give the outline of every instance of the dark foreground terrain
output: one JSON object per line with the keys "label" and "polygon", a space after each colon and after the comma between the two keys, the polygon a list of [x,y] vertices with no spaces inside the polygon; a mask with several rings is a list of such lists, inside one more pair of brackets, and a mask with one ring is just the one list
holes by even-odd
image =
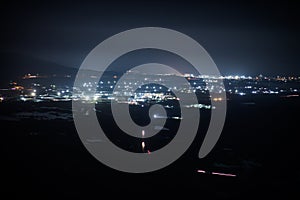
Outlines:
{"label": "dark foreground terrain", "polygon": [[[299,147],[298,143],[300,99],[296,97],[262,96],[258,97],[239,97],[228,102],[228,109],[226,123],[220,139],[213,151],[205,158],[200,160],[197,156],[203,137],[205,128],[200,132],[192,145],[184,155],[169,166],[156,172],[141,174],[132,174],[116,171],[102,164],[89,154],[78,137],[72,118],[71,102],[34,103],[20,102],[0,103],[1,140],[1,195],[8,195],[8,197],[36,197],[40,199],[61,199],[66,197],[99,198],[115,197],[119,195],[123,199],[142,199],[148,197],[158,198],[179,195],[189,199],[250,199],[278,197],[287,199],[298,193],[296,190],[300,184]],[[212,171],[234,174],[235,177],[212,175]],[[110,122],[104,124],[111,135],[116,131]],[[209,122],[205,110],[201,118],[204,124]],[[203,170],[208,173],[200,173],[196,170]],[[136,148],[134,143],[132,148]]]}

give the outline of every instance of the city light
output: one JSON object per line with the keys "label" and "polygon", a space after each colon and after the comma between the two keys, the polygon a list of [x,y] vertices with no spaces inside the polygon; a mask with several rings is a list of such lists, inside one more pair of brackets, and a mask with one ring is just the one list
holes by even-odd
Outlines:
{"label": "city light", "polygon": [[[168,88],[160,86],[161,81],[167,83],[172,81],[172,76],[181,76],[181,75],[173,75],[160,74],[154,75],[140,74],[145,81],[151,82],[154,84],[145,84],[139,81],[134,81],[134,77],[137,75],[136,72],[128,71],[127,75],[132,75],[130,81],[123,81],[119,83],[115,80],[118,76],[111,76],[109,80],[91,81],[83,81],[81,87],[73,88],[67,85],[59,85],[51,79],[51,75],[42,76],[29,73],[22,78],[33,82],[29,87],[12,81],[10,90],[16,91],[14,95],[23,102],[25,97],[26,101],[46,101],[50,100],[57,101],[76,100],[81,100],[86,103],[105,102],[109,101],[117,103],[121,103],[125,101],[131,105],[138,105],[143,107],[144,103],[153,102],[166,102],[174,100],[179,101],[181,100],[172,93],[172,90],[180,93],[184,93],[188,94],[193,93],[201,94],[203,98],[211,93],[220,94],[226,91],[228,100],[237,96],[241,96],[262,95],[279,95],[277,96],[299,95],[300,91],[300,77],[284,77],[282,76],[268,77],[262,75],[254,77],[242,75],[218,76],[186,74],[182,76],[188,80],[189,85],[178,85]],[[185,105],[189,108],[203,108],[212,109],[207,105],[197,104],[199,105]],[[12,97],[0,93],[3,102],[8,100]],[[215,97],[210,100],[214,102],[219,102],[225,100],[220,97]],[[42,79],[48,80],[49,85],[44,85],[38,81]],[[117,85],[118,91],[112,92]],[[70,76],[62,76],[67,79]],[[89,96],[86,92],[91,93]],[[134,88],[138,88],[136,91]],[[289,85],[284,84],[289,83]]]}

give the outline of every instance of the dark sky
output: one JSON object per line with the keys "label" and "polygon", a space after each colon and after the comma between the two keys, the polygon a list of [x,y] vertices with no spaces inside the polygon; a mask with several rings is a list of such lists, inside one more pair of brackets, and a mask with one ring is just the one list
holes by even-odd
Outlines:
{"label": "dark sky", "polygon": [[[108,37],[125,30],[133,28],[149,26],[163,27],[177,30],[190,36],[198,41],[210,54],[223,74],[238,74],[253,75],[262,73],[268,75],[280,74],[285,75],[300,75],[300,69],[297,57],[300,51],[299,44],[299,27],[298,6],[288,1],[277,3],[270,1],[258,1],[240,2],[226,1],[227,3],[210,2],[174,1],[125,1],[101,1],[97,2],[73,1],[56,2],[52,1],[38,2],[22,2],[6,3],[2,1],[0,10],[1,20],[1,45],[0,54],[5,55],[12,55],[9,59],[18,60],[18,55],[51,62],[70,67],[79,67],[81,63],[90,50]],[[1,64],[1,70],[5,71],[9,64]]]}

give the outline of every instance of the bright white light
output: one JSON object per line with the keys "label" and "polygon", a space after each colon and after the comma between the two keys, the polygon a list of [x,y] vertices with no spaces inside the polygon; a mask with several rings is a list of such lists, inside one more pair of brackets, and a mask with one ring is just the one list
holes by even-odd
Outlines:
{"label": "bright white light", "polygon": [[36,94],[37,93],[33,92],[32,91],[31,96],[35,97],[33,96],[36,96]]}
{"label": "bright white light", "polygon": [[142,142],[142,150],[144,151],[145,146],[145,142]]}
{"label": "bright white light", "polygon": [[224,176],[236,177],[236,175],[232,174],[220,173],[216,172],[212,172],[213,175],[217,175]]}
{"label": "bright white light", "polygon": [[202,170],[197,170],[198,173],[206,173],[206,171]]}
{"label": "bright white light", "polygon": [[178,119],[178,120],[183,118],[179,117],[172,117],[172,119]]}
{"label": "bright white light", "polygon": [[143,129],[142,131],[142,137],[146,136],[145,135],[145,131]]}

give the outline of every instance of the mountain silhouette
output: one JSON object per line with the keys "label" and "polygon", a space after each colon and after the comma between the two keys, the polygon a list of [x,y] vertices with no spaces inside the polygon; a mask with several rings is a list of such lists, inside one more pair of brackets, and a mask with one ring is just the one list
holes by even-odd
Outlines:
{"label": "mountain silhouette", "polygon": [[54,74],[61,75],[69,75],[74,76],[78,69],[76,68],[61,65],[54,62],[40,59],[35,57],[29,56],[22,54],[2,52],[0,53],[1,65],[0,71],[1,73],[0,85],[7,85],[11,81],[17,80],[26,74],[52,75]]}
{"label": "mountain silhouette", "polygon": [[[61,65],[51,61],[45,60],[40,59],[35,57],[29,56],[22,54],[2,52],[0,54],[1,63],[0,74],[1,72],[0,85],[1,87],[5,87],[9,85],[9,82],[14,81],[19,81],[24,75],[29,74],[34,75],[38,74],[42,76],[45,75],[49,76],[50,75],[55,75],[58,77],[63,77],[66,75],[70,75],[72,78],[67,82],[72,82],[74,79],[78,70],[78,68]],[[121,74],[118,72],[109,70],[104,73],[102,78],[106,78],[110,79],[117,74],[118,78]],[[95,71],[88,72],[85,73],[92,74],[97,74],[97,72]]]}

